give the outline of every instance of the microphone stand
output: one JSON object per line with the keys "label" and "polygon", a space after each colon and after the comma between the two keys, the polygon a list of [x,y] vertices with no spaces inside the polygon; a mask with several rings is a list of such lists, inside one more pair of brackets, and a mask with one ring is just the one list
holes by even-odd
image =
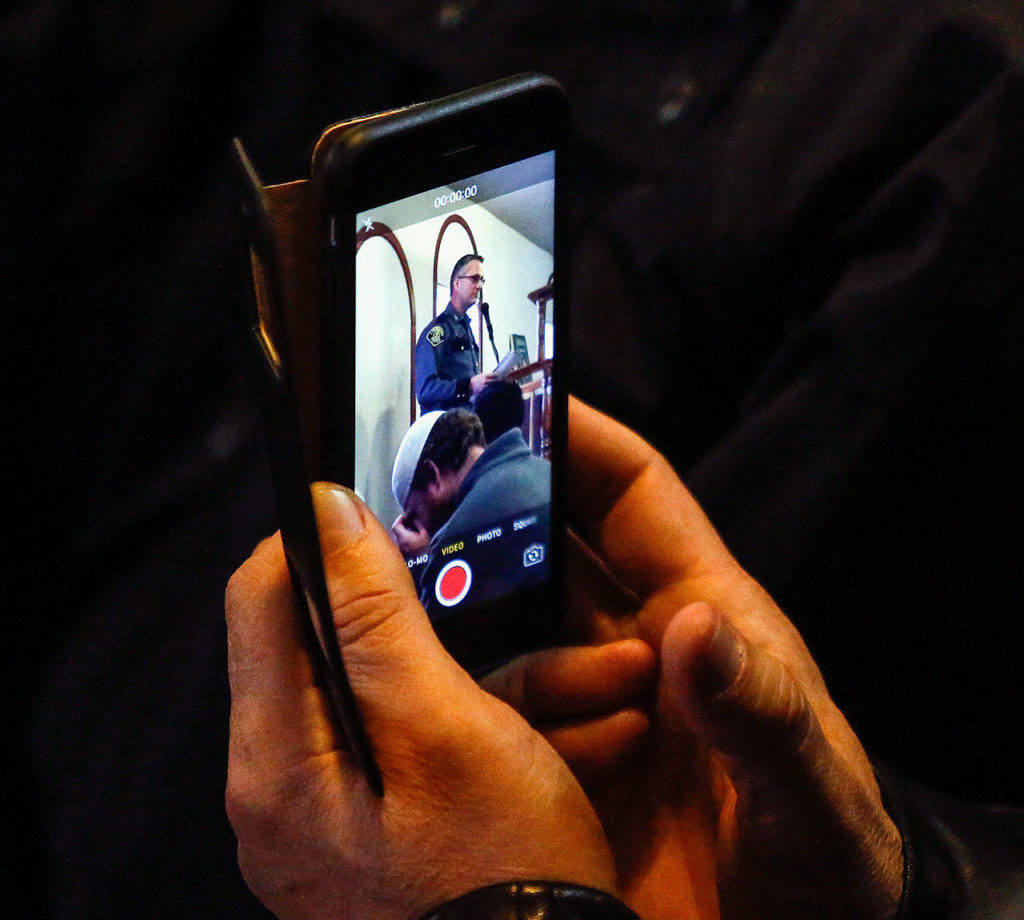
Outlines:
{"label": "microphone stand", "polygon": [[495,344],[492,324],[489,315],[489,303],[481,301],[479,305],[479,309],[481,314],[484,319],[487,328],[488,334],[494,355],[496,365],[501,361]]}

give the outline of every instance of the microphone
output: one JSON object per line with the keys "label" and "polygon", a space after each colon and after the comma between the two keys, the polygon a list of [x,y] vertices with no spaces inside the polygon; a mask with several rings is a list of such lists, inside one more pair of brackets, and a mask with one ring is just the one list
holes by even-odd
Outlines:
{"label": "microphone", "polygon": [[489,305],[486,301],[479,304],[479,309],[487,328],[488,334],[494,355],[496,364],[501,362],[498,353],[494,340],[494,336],[493,329],[489,314]]}

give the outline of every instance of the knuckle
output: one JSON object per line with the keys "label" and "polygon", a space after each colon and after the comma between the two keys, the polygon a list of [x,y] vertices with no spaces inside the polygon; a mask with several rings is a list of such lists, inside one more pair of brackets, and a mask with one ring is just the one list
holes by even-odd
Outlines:
{"label": "knuckle", "polygon": [[481,681],[481,685],[488,693],[507,704],[530,721],[532,715],[529,706],[526,669],[521,661],[514,661],[486,675]]}
{"label": "knuckle", "polygon": [[288,579],[283,552],[278,551],[279,544],[275,536],[262,541],[247,560],[230,576],[225,591],[225,603],[228,608],[250,603],[258,596],[278,590]]}
{"label": "knuckle", "polygon": [[387,624],[396,622],[412,603],[419,603],[415,599],[392,590],[375,588],[368,586],[347,595],[341,604],[332,604],[334,627],[340,643],[344,647],[361,640],[378,631]]}
{"label": "knuckle", "polygon": [[271,840],[279,840],[288,835],[293,828],[296,813],[303,811],[302,803],[316,798],[315,780],[316,771],[309,770],[304,763],[294,765],[291,769],[269,770],[254,762],[239,763],[236,759],[229,763],[228,776],[225,792],[225,807],[228,818],[239,839],[254,843]]}
{"label": "knuckle", "polygon": [[240,840],[264,839],[276,835],[281,811],[277,796],[269,785],[248,771],[242,771],[232,768],[229,772],[225,795],[225,808],[230,823]]}

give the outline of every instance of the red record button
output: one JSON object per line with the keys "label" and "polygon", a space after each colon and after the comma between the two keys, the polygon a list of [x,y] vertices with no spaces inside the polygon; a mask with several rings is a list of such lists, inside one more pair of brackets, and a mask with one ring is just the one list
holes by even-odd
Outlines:
{"label": "red record button", "polygon": [[455,606],[465,598],[470,588],[472,581],[472,571],[468,563],[463,560],[458,559],[450,562],[443,567],[437,577],[435,584],[435,595],[439,603],[447,607]]}

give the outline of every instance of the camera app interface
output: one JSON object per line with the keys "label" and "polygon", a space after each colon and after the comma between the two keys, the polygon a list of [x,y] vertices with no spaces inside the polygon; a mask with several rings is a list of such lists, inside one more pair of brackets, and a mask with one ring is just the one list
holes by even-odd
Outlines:
{"label": "camera app interface", "polygon": [[436,622],[503,595],[544,582],[548,577],[551,494],[551,371],[555,348],[553,319],[554,154],[549,152],[356,214],[355,317],[355,489],[387,526],[406,560],[430,618]]}
{"label": "camera app interface", "polygon": [[435,622],[496,598],[543,582],[549,577],[551,372],[555,348],[553,318],[554,152],[548,152],[358,213],[356,237],[355,490],[390,528],[406,560],[428,614]]}

